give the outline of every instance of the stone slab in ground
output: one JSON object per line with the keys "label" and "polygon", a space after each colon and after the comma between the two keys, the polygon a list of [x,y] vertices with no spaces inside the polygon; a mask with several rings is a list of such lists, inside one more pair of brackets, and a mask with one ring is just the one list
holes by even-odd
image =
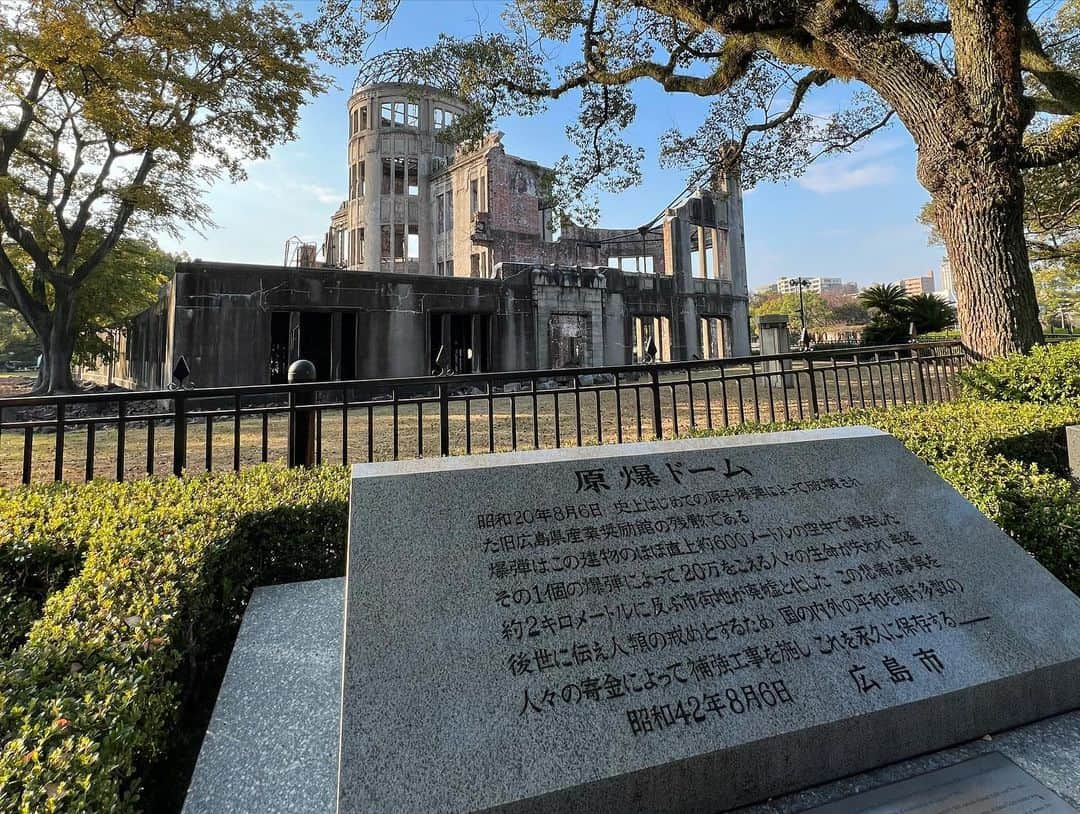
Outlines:
{"label": "stone slab in ground", "polygon": [[908,814],[914,812],[921,814],[1076,814],[1075,810],[1059,796],[1000,752],[996,751],[955,764],[847,797],[841,800],[810,809],[806,814]]}
{"label": "stone slab in ground", "polygon": [[[340,686],[344,579],[258,588],[248,609],[218,699],[191,784],[183,814],[334,814],[339,729],[337,708],[326,700],[331,692],[336,699]],[[992,752],[1001,752],[1080,811],[1080,712],[1071,712],[984,738],[821,785],[739,810],[737,814],[791,814],[834,802]]]}
{"label": "stone slab in ground", "polygon": [[339,811],[714,811],[819,783],[1080,706],[1080,601],[891,436],[863,428],[842,429],[356,466],[352,490],[342,698]]}
{"label": "stone slab in ground", "polygon": [[337,579],[257,588],[246,610],[185,801],[183,814],[316,814],[335,810],[341,679],[343,580]]}

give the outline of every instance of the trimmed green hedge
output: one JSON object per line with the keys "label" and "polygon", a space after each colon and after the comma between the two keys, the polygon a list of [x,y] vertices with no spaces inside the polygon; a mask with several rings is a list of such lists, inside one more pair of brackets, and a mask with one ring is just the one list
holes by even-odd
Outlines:
{"label": "trimmed green hedge", "polygon": [[108,484],[95,483],[79,488],[59,485],[38,489],[21,489],[5,493],[0,501],[0,657],[5,656],[22,641],[34,620],[38,618],[46,597],[66,584],[80,568],[85,551],[106,517],[114,516],[118,492]]}
{"label": "trimmed green hedge", "polygon": [[967,398],[983,400],[1030,402],[1051,404],[1080,399],[1080,339],[1034,347],[1028,355],[1020,354],[988,360],[969,367],[960,374],[962,390]]}
{"label": "trimmed green hedge", "polygon": [[25,643],[0,664],[0,730],[6,734],[0,758],[0,812],[131,812],[140,810],[140,795],[148,765],[177,746],[176,715],[208,665],[229,649],[243,607],[255,584],[342,575],[344,568],[348,481],[343,467],[304,472],[263,466],[233,474],[116,484],[32,489],[1,494],[5,515],[26,527],[32,517],[55,516],[42,502],[54,501],[67,508],[69,550],[84,552],[83,568],[45,602],[42,617],[33,625]]}
{"label": "trimmed green hedge", "polygon": [[1080,594],[1080,492],[1069,479],[1064,427],[1080,423],[1080,404],[1049,406],[1029,403],[959,402],[945,404],[880,410],[860,410],[799,423],[733,427],[716,431],[716,435],[800,428],[865,424],[890,432],[1016,540],[1074,592]]}
{"label": "trimmed green hedge", "polygon": [[[0,539],[0,576],[24,609],[3,637],[15,643],[25,637],[27,617],[40,612],[21,645],[0,662],[0,730],[6,734],[0,758],[0,812],[132,812],[176,809],[245,603],[255,585],[341,575],[344,570],[348,478],[344,467],[296,472],[262,465],[239,473],[127,483],[37,487],[0,492],[0,516],[8,533]],[[946,478],[1074,590],[1080,592],[1080,508],[1076,490],[1065,477],[1064,425],[1080,422],[1080,407],[971,402],[832,415],[802,426],[866,423],[890,431]],[[794,426],[738,427],[727,432],[755,432]]]}

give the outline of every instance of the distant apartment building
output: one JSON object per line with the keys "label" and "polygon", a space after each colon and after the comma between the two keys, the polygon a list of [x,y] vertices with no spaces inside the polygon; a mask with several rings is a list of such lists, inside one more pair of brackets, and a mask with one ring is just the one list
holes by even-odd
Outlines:
{"label": "distant apartment building", "polygon": [[935,290],[933,273],[925,276],[905,278],[897,281],[896,285],[902,288],[908,296],[915,296],[923,294],[932,294]]}
{"label": "distant apartment building", "polygon": [[949,260],[946,256],[942,261],[939,271],[941,286],[934,292],[937,296],[945,301],[956,304],[956,294],[953,274]]}
{"label": "distant apartment building", "polygon": [[858,286],[854,283],[845,283],[841,278],[825,277],[780,277],[774,287],[775,291],[781,294],[798,293],[799,287],[796,281],[801,279],[807,281],[803,287],[804,292],[810,292],[822,294],[830,293],[849,294],[857,294]]}

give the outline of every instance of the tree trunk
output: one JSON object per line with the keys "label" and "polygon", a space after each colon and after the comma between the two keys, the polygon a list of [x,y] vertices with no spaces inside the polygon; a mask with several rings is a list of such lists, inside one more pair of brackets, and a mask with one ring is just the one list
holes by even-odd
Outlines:
{"label": "tree trunk", "polygon": [[46,326],[39,334],[42,344],[42,359],[33,393],[48,394],[72,392],[76,389],[71,369],[75,340],[72,325],[72,317],[73,305],[71,295],[57,291],[55,307]]}
{"label": "tree trunk", "polygon": [[1026,352],[1043,341],[1033,279],[1030,269],[1023,220],[1023,188],[1019,170],[1003,173],[1000,161],[987,172],[971,171],[965,182],[935,196],[935,208],[954,276],[959,320],[963,340],[976,357],[983,358]]}

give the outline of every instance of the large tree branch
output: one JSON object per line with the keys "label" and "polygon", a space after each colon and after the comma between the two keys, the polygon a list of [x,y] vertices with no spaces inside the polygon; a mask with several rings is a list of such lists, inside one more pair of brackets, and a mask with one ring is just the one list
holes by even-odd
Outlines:
{"label": "large tree branch", "polygon": [[889,110],[880,120],[849,136],[827,145],[807,161],[808,165],[829,154],[844,151],[849,149],[859,142],[867,138],[888,125],[896,114],[895,110]]}
{"label": "large tree branch", "polygon": [[714,96],[727,90],[745,74],[753,59],[756,49],[750,37],[729,37],[724,43],[722,55],[713,71],[704,77],[675,73],[673,63],[664,64],[643,61],[615,70],[596,68],[586,71],[586,80],[603,85],[624,85],[641,78],[651,79],[669,92],[686,93],[702,96]]}
{"label": "large tree branch", "polygon": [[1026,169],[1053,166],[1073,158],[1080,157],[1080,112],[1046,132],[1035,136],[1026,141],[1021,153],[1020,166]]}
{"label": "large tree branch", "polygon": [[61,229],[64,236],[64,248],[61,265],[66,269],[74,256],[76,247],[89,219],[92,206],[106,191],[105,183],[108,178],[118,154],[115,143],[110,139],[108,143],[108,153],[99,170],[93,186],[87,193],[80,204],[76,217],[70,227]]}
{"label": "large tree branch", "polygon": [[[14,125],[9,128],[0,129],[0,177],[8,177],[11,159],[23,140],[34,118],[33,106],[38,99],[46,78],[46,71],[39,69],[33,74],[27,92],[20,101],[20,116]],[[31,258],[39,269],[51,269],[51,264],[47,255],[32,233],[21,224],[11,208],[6,191],[0,191],[0,221],[5,231]]]}
{"label": "large tree branch", "polygon": [[3,227],[4,232],[20,246],[29,256],[39,270],[46,271],[51,270],[52,265],[47,253],[38,242],[31,231],[22,225],[12,209],[6,191],[0,191],[0,223]]}
{"label": "large tree branch", "polygon": [[11,159],[16,149],[23,139],[34,118],[34,105],[37,101],[46,77],[46,72],[39,68],[34,74],[27,92],[19,101],[20,116],[10,128],[0,128],[0,175],[7,175]]}
{"label": "large tree branch", "polygon": [[1054,62],[1045,51],[1037,32],[1032,25],[1026,24],[1022,32],[1020,59],[1022,68],[1035,76],[1058,104],[1059,109],[1044,112],[1071,114],[1080,112],[1080,76]]}
{"label": "large tree branch", "polygon": [[67,282],[73,286],[80,284],[102,261],[116,245],[136,207],[136,203],[132,196],[132,192],[138,190],[145,182],[148,175],[155,165],[155,158],[152,150],[148,150],[144,155],[131,181],[129,191],[121,203],[115,219],[108,233],[89,256],[75,270]]}
{"label": "large tree branch", "polygon": [[1055,98],[1043,96],[1026,96],[1025,102],[1033,113],[1046,113],[1054,115],[1068,115],[1072,112],[1067,105]]}
{"label": "large tree branch", "polygon": [[25,317],[30,325],[37,331],[35,323],[40,322],[49,316],[46,303],[37,300],[27,288],[19,273],[18,269],[0,243],[0,279],[10,299],[9,304]]}
{"label": "large tree branch", "polygon": [[806,74],[797,81],[790,104],[784,112],[771,119],[749,125],[744,129],[734,155],[735,158],[744,150],[751,136],[755,133],[762,132],[779,127],[794,117],[798,111],[811,87],[816,86],[823,86],[835,77],[827,71],[821,70],[815,70]]}

